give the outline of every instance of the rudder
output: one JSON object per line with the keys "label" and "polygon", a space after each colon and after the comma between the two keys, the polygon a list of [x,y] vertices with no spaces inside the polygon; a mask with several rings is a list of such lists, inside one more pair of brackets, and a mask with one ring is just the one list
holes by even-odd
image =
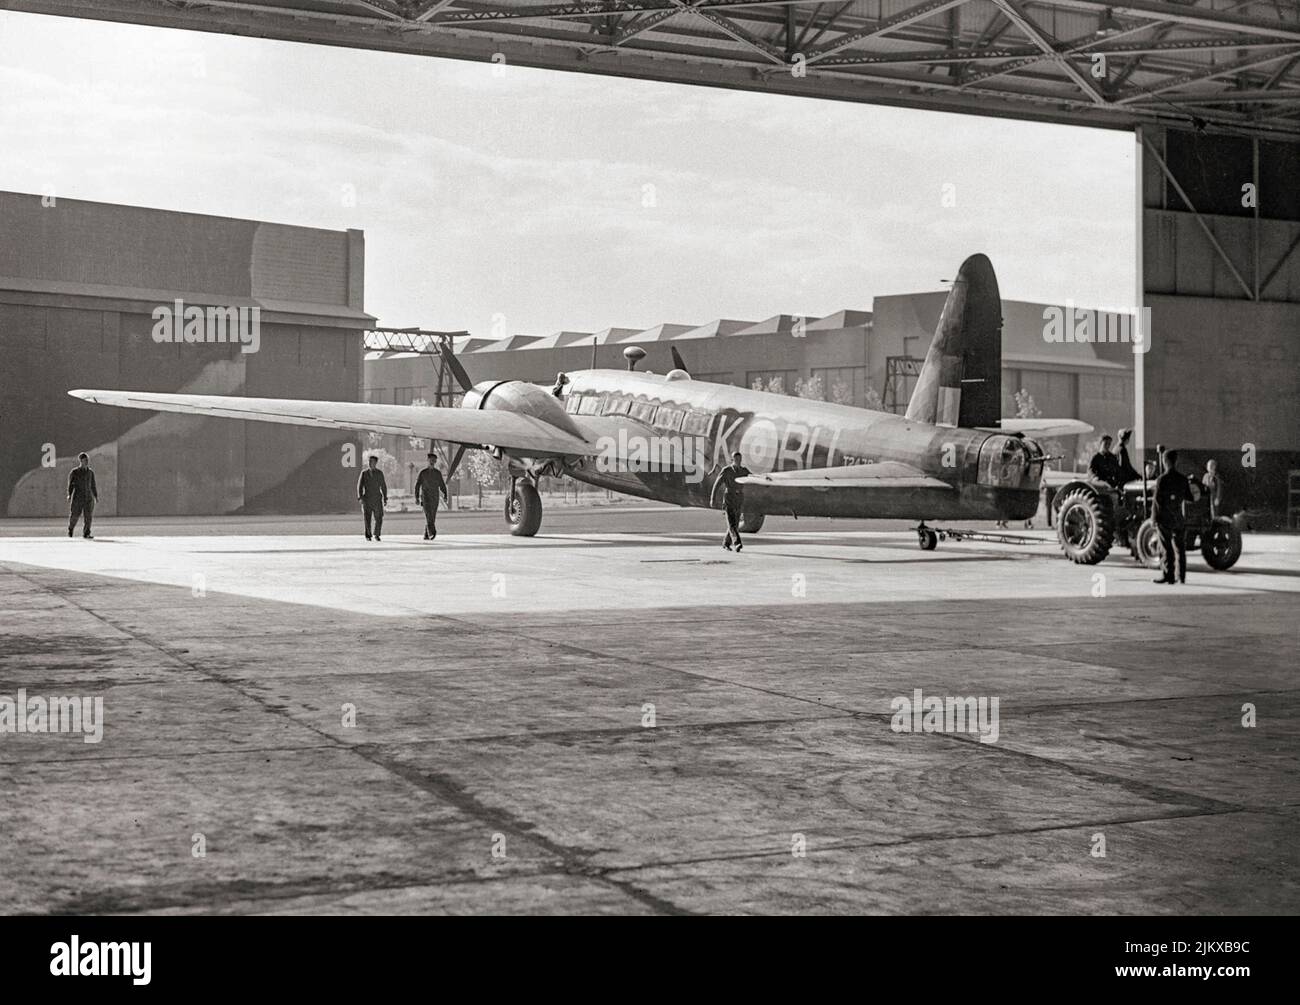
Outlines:
{"label": "rudder", "polygon": [[994,269],[986,255],[977,254],[965,259],[952,285],[906,413],[906,418],[931,424],[967,427],[996,427],[1001,417],[1001,353],[1002,319],[1000,294]]}

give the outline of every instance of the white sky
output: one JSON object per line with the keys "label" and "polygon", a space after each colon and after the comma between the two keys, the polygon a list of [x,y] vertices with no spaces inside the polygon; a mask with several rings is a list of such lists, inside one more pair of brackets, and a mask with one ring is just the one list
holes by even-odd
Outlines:
{"label": "white sky", "polygon": [[[992,257],[1005,298],[1125,308],[1134,304],[1134,142],[1131,134],[506,67],[498,77],[490,65],[0,12],[0,189],[214,214],[366,232],[366,308],[387,325],[469,330],[479,335],[585,330],[791,313],[820,316],[845,307],[868,308],[874,295],[936,289],[975,250]],[[956,207],[940,204],[946,183],[955,185]]]}

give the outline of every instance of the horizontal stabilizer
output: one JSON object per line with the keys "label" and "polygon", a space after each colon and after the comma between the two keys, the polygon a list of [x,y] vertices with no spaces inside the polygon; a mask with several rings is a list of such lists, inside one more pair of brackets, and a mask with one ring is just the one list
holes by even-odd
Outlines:
{"label": "horizontal stabilizer", "polygon": [[1090,434],[1095,428],[1091,425],[1078,419],[1054,418],[1034,418],[1030,419],[1010,418],[1002,418],[997,428],[985,427],[991,431],[1047,438]]}
{"label": "horizontal stabilizer", "polygon": [[897,462],[878,463],[784,471],[761,475],[751,475],[737,480],[739,484],[761,488],[767,486],[785,488],[822,489],[871,488],[952,489],[951,485],[939,479],[928,476],[912,466]]}

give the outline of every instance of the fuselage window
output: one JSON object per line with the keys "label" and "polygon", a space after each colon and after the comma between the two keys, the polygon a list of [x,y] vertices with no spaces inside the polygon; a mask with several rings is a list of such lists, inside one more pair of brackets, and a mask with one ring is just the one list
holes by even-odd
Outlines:
{"label": "fuselage window", "polygon": [[686,412],[677,408],[661,405],[656,412],[655,425],[659,428],[671,431],[680,431]]}
{"label": "fuselage window", "polygon": [[578,410],[578,414],[585,415],[597,415],[601,413],[601,405],[602,399],[600,395],[594,394],[580,396]]}
{"label": "fuselage window", "polygon": [[603,414],[608,415],[628,415],[633,401],[629,398],[614,396],[610,396],[606,400],[603,410]]}
{"label": "fuselage window", "polygon": [[694,410],[690,410],[685,416],[681,425],[681,432],[691,435],[705,435],[708,430],[712,416],[708,413]]}
{"label": "fuselage window", "polygon": [[655,411],[657,406],[655,402],[639,401],[633,401],[630,408],[630,417],[639,421],[649,423],[653,421]]}

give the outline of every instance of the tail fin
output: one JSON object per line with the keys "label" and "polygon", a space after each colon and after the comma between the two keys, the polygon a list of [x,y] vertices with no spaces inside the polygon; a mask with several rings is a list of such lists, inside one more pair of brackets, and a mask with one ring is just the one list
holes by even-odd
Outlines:
{"label": "tail fin", "polygon": [[1000,296],[994,269],[986,256],[978,253],[966,259],[952,285],[906,413],[907,419],[939,425],[955,425],[968,428],[997,426],[1001,413],[1001,347],[1002,321]]}

